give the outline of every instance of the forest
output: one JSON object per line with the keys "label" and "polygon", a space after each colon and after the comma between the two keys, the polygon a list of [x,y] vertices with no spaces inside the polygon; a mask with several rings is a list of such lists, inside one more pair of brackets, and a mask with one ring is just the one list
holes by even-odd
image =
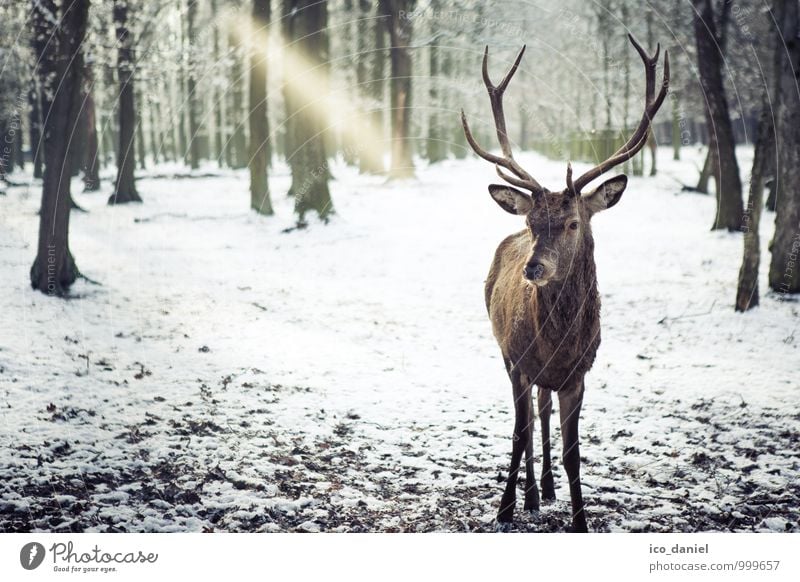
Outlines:
{"label": "forest", "polygon": [[[591,222],[603,341],[585,380],[579,456],[589,532],[800,531],[800,0],[3,0],[0,4],[0,532],[318,531],[568,531],[576,518],[565,423],[554,422],[552,471],[548,450],[525,450],[526,463],[541,460],[556,479],[555,498],[525,513],[520,503],[512,524],[498,527],[501,491],[512,496],[518,480],[512,456],[510,478],[506,455],[519,433],[508,381],[514,377],[483,287],[498,243],[521,228],[534,226],[510,214],[564,190],[585,201],[580,188],[614,167],[627,176],[614,201],[608,199],[611,180],[592,192],[606,195],[605,212]],[[545,402],[527,393],[530,439]],[[528,511],[532,471],[518,477]]]}

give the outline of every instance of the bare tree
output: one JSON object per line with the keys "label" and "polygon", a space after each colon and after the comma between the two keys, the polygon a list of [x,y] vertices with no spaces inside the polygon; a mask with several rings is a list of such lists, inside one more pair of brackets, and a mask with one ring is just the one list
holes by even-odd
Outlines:
{"label": "bare tree", "polygon": [[266,45],[261,39],[266,38],[267,30],[270,20],[270,0],[254,0],[253,5],[250,41],[250,83],[249,106],[250,150],[249,162],[251,199],[250,206],[259,213],[272,216],[273,210],[269,192],[267,172],[269,149],[269,138],[267,110],[267,70]]}
{"label": "bare tree", "polygon": [[63,0],[58,6],[54,0],[35,0],[32,4],[33,19],[40,24],[42,30],[49,31],[49,40],[43,48],[39,71],[44,92],[51,97],[46,111],[43,138],[46,162],[44,172],[37,255],[31,268],[30,279],[33,288],[51,295],[63,296],[79,274],[68,244],[71,197],[70,193],[73,141],[65,137],[73,134],[80,116],[83,60],[81,46],[86,32],[89,0]]}
{"label": "bare tree", "polygon": [[136,153],[135,142],[135,128],[137,121],[135,105],[134,79],[135,59],[133,36],[129,27],[129,0],[114,0],[113,13],[118,45],[117,60],[117,71],[119,82],[119,145],[117,153],[117,163],[118,171],[114,191],[108,201],[109,205],[142,201],[136,190],[134,175]]}
{"label": "bare tree", "polygon": [[410,136],[410,123],[412,90],[412,65],[409,49],[412,33],[412,21],[410,15],[416,4],[416,0],[379,0],[379,7],[388,30],[390,41],[391,83],[391,121],[392,159],[389,175],[394,178],[403,178],[413,176],[414,172]]}
{"label": "bare tree", "polygon": [[[725,44],[720,39],[715,18],[712,0],[692,0],[694,9],[694,24],[700,80],[706,103],[706,120],[710,138],[710,150],[716,153],[713,166],[717,190],[717,210],[712,229],[727,229],[731,231],[740,230],[743,218],[742,188],[738,165],[735,154],[735,144],[732,125],[725,93],[722,74],[723,61],[720,46]],[[724,30],[731,3],[722,1],[719,30]]]}
{"label": "bare tree", "polygon": [[[292,175],[291,193],[295,196],[295,209],[298,225],[304,226],[307,212],[315,211],[320,218],[325,219],[334,211],[328,186],[329,170],[326,156],[325,141],[327,124],[325,120],[327,84],[327,73],[322,70],[328,59],[328,39],[326,31],[328,22],[327,3],[316,0],[285,0],[288,21],[286,25],[292,45],[289,50],[295,57],[295,67],[288,73],[290,77],[286,82],[291,108],[287,108],[287,115],[293,117],[289,129],[291,136],[287,142],[292,148],[286,152]],[[314,91],[309,90],[309,83],[315,87]]]}
{"label": "bare tree", "polygon": [[771,248],[772,256],[769,273],[770,288],[780,293],[800,293],[800,269],[797,264],[800,251],[800,155],[800,97],[796,80],[800,77],[800,7],[797,0],[775,0],[776,13],[780,14],[780,36],[785,51],[776,73],[779,79],[779,102],[776,132],[778,147],[776,180],[779,186],[776,202],[776,228]]}

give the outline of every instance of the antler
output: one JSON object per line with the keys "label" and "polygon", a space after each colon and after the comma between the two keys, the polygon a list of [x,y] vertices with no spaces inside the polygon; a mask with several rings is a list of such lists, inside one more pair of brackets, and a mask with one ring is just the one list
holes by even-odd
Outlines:
{"label": "antler", "polygon": [[655,54],[651,59],[630,33],[628,37],[644,63],[646,76],[646,88],[645,109],[639,125],[634,133],[623,146],[616,151],[610,158],[593,168],[575,180],[571,188],[574,193],[580,193],[581,189],[593,180],[612,168],[630,159],[643,148],[647,140],[652,120],[662,104],[668,91],[670,74],[668,53],[665,49],[663,78],[660,92],[655,97],[655,75],[660,52],[660,45],[658,45]]}
{"label": "antler", "polygon": [[[498,139],[503,155],[502,157],[491,154],[479,146],[470,131],[464,111],[461,112],[461,119],[466,138],[475,153],[484,159],[495,164],[498,175],[503,179],[513,185],[527,189],[533,192],[539,192],[543,190],[539,183],[514,160],[506,129],[502,100],[504,92],[513,76],[517,70],[525,50],[525,45],[519,52],[513,65],[499,85],[493,86],[488,74],[488,45],[485,49],[482,66],[482,76],[489,95]],[[501,167],[512,172],[513,176],[502,171]]]}

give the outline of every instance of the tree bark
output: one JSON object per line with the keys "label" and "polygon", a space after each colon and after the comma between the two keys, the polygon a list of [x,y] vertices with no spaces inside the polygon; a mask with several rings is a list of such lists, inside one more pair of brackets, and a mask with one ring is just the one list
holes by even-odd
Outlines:
{"label": "tree bark", "polygon": [[[224,99],[225,91],[220,89],[215,83],[213,86],[213,97],[212,101],[215,105],[214,110],[215,127],[214,138],[214,148],[213,155],[216,157],[218,166],[223,166],[225,135],[223,121]],[[216,21],[213,26],[213,37],[212,41],[213,49],[213,61],[218,68],[220,61],[220,36],[219,25]],[[218,0],[211,0],[211,7],[212,15],[217,15],[218,11]]]}
{"label": "tree bark", "polygon": [[269,192],[267,170],[269,143],[267,119],[267,68],[266,47],[267,30],[270,20],[270,0],[254,0],[253,4],[250,41],[250,77],[249,110],[250,145],[249,165],[250,175],[251,208],[260,214],[273,215],[273,210]]}
{"label": "tree bark", "polygon": [[[329,171],[325,148],[325,120],[319,113],[319,101],[328,90],[323,84],[328,75],[319,72],[328,58],[327,19],[327,3],[316,0],[287,0],[286,4],[290,5],[288,26],[293,50],[302,55],[295,70],[291,72],[287,83],[294,114],[291,139],[292,149],[287,151],[287,160],[291,167],[292,179],[291,190],[295,199],[295,211],[299,226],[304,226],[306,214],[314,210],[323,221],[334,211],[328,186]],[[313,80],[316,90],[308,91],[308,84]]]}
{"label": "tree bark", "polygon": [[760,219],[763,201],[765,158],[768,153],[770,141],[774,139],[774,130],[771,119],[772,109],[768,99],[764,98],[755,147],[753,165],[750,180],[749,193],[745,216],[743,221],[744,243],[743,258],[739,273],[735,309],[742,312],[759,305],[758,273],[760,262],[760,242],[759,235]]}
{"label": "tree bark", "polygon": [[231,70],[232,82],[232,111],[228,122],[233,125],[233,134],[228,147],[230,153],[229,166],[235,169],[247,167],[247,146],[244,125],[243,107],[244,103],[244,76],[242,64],[243,59],[242,50],[242,44],[236,34],[232,33],[229,37],[232,50],[232,66]]}
{"label": "tree bark", "polygon": [[65,0],[60,14],[53,0],[36,0],[33,4],[34,17],[47,22],[50,29],[49,41],[44,49],[39,71],[43,88],[52,98],[46,119],[43,137],[46,163],[44,172],[37,255],[31,268],[30,277],[32,287],[49,295],[64,296],[79,274],[68,245],[69,231],[72,142],[64,137],[72,134],[78,122],[81,106],[81,89],[83,61],[81,47],[86,31],[89,0]]}
{"label": "tree bark", "polygon": [[84,191],[96,191],[100,189],[99,167],[100,167],[98,138],[96,122],[96,109],[93,95],[94,91],[94,77],[90,66],[85,66],[85,75],[84,73],[85,85],[84,89],[86,96],[84,110],[85,121],[87,129],[86,150],[86,154],[84,172]]}
{"label": "tree bark", "polygon": [[[724,89],[722,74],[722,55],[717,46],[724,45],[723,39],[718,36],[711,0],[692,0],[695,9],[694,24],[700,80],[706,103],[706,121],[710,137],[710,142],[714,144],[717,156],[714,165],[714,173],[717,190],[717,210],[712,229],[727,229],[735,232],[741,228],[743,216],[742,189],[738,166],[735,154],[735,145],[732,125]],[[724,31],[726,11],[727,1],[723,6],[722,21],[720,27]]]}
{"label": "tree bark", "polygon": [[411,84],[412,66],[409,50],[412,34],[412,20],[408,15],[415,8],[416,0],[379,0],[379,6],[387,26],[390,40],[391,86],[391,129],[392,159],[389,178],[406,178],[414,176],[414,170],[411,147],[410,132],[412,88]]}
{"label": "tree bark", "polygon": [[[435,35],[428,46],[429,54],[429,92],[428,90],[430,112],[428,122],[428,138],[426,142],[426,152],[429,163],[433,164],[446,159],[445,142],[442,133],[440,116],[437,109],[440,104],[440,56],[438,44],[440,40]],[[431,0],[430,9],[436,14],[440,9],[440,4],[438,0]],[[526,135],[522,135],[521,148],[525,148]],[[523,122],[527,120],[527,116],[522,115]]]}
{"label": "tree bark", "polygon": [[133,36],[128,28],[129,0],[114,0],[113,13],[118,44],[117,65],[118,77],[120,85],[119,102],[119,146],[117,154],[117,163],[118,171],[114,191],[108,201],[109,205],[133,202],[142,202],[135,188],[134,172],[136,161],[135,133],[136,119],[134,81],[134,69],[135,65],[133,43]]}
{"label": "tree bark", "polygon": [[136,136],[137,160],[140,169],[144,170],[146,167],[146,145],[144,133],[144,128],[142,111],[144,107],[144,100],[140,89],[137,87],[135,95],[135,102],[137,103],[136,112]]}
{"label": "tree bark", "polygon": [[[365,124],[364,139],[359,152],[359,169],[361,173],[380,174],[384,173],[384,152],[383,129],[385,56],[385,26],[380,18],[368,19],[373,15],[373,3],[369,0],[359,0],[361,19],[359,26],[359,41],[360,53],[359,58],[363,61],[365,80],[362,86],[363,98],[366,103],[364,123]],[[368,24],[371,24],[373,34],[371,47],[369,41]]]}
{"label": "tree bark", "polygon": [[200,106],[197,94],[197,65],[195,53],[195,29],[197,13],[197,0],[188,0],[187,7],[187,40],[186,44],[188,55],[187,88],[188,96],[188,126],[189,136],[188,159],[191,169],[199,169],[200,151],[199,128]]}
{"label": "tree bark", "polygon": [[[41,10],[31,9],[31,44],[36,61],[29,94],[30,110],[30,126],[31,154],[33,158],[33,178],[42,178],[44,163],[44,113],[48,107],[42,87],[42,68],[45,64],[45,52],[48,47],[48,40],[52,32],[51,24],[43,13],[44,10],[55,10],[55,4],[53,0],[48,0],[41,5]],[[35,2],[32,6],[36,8]]]}
{"label": "tree bark", "polygon": [[778,145],[776,178],[779,194],[776,200],[775,234],[771,247],[772,255],[769,274],[770,288],[781,294],[800,292],[800,198],[800,101],[797,88],[797,80],[800,75],[800,7],[796,0],[777,0],[773,10],[780,15],[780,33],[785,50],[775,74],[779,77],[779,101],[776,132]]}

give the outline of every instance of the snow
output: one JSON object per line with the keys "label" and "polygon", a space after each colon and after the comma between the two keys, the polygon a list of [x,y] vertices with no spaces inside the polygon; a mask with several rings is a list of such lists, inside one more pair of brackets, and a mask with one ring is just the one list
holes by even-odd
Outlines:
{"label": "snow", "polygon": [[[288,170],[279,164],[269,182],[277,215],[268,219],[249,212],[247,173],[202,168],[197,178],[169,179],[174,168],[156,167],[137,182],[145,204],[107,207],[109,178],[100,193],[82,194],[76,179],[74,199],[89,212],[71,214],[71,248],[82,273],[101,285],[78,281],[71,300],[52,299],[30,289],[27,280],[37,238],[40,185],[10,187],[0,202],[0,335],[0,531],[491,531],[507,468],[513,423],[510,387],[483,306],[483,281],[498,242],[523,225],[492,203],[485,186],[497,180],[490,165],[472,158],[419,168],[417,180],[389,183],[337,164],[331,188],[336,214],[331,223],[283,233],[293,222]],[[589,376],[581,424],[584,488],[590,528],[597,531],[796,530],[799,526],[798,304],[767,293],[768,245],[775,217],[767,211],[762,218],[762,306],[742,315],[732,309],[742,248],[741,234],[711,231],[713,197],[680,192],[679,182],[693,182],[701,153],[684,147],[684,161],[672,162],[671,151],[660,150],[657,178],[632,178],[620,204],[593,220],[603,312],[603,342]],[[555,465],[557,500],[534,517],[517,508],[515,530],[562,531],[569,522],[568,488],[559,462]],[[562,187],[566,165],[524,153],[519,160],[550,188]],[[752,150],[740,150],[741,168],[750,168]]]}

